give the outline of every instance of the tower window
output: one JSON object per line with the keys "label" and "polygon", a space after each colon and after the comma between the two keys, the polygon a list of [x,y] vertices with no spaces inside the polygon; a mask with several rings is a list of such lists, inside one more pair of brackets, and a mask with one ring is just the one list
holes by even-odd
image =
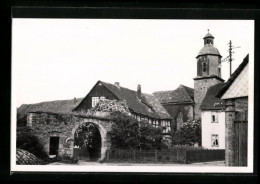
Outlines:
{"label": "tower window", "polygon": [[206,63],[202,63],[202,66],[203,72],[206,72],[207,67]]}

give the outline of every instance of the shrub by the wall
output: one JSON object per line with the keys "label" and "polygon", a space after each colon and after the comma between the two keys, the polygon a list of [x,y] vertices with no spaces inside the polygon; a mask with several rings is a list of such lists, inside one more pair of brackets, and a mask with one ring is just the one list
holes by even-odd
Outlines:
{"label": "shrub by the wall", "polygon": [[45,154],[43,147],[40,143],[38,139],[35,135],[32,134],[30,127],[25,126],[23,127],[17,127],[17,132],[16,147],[27,151],[31,153],[37,157],[44,160],[48,159],[48,156],[46,152]]}
{"label": "shrub by the wall", "polygon": [[201,125],[200,120],[196,121],[190,121],[182,123],[179,130],[173,133],[172,140],[172,144],[175,145],[188,145],[192,146],[196,144],[201,145]]}
{"label": "shrub by the wall", "polygon": [[112,148],[129,149],[160,149],[164,146],[163,140],[163,136],[162,129],[160,128],[156,128],[154,127],[146,121],[137,121],[134,117],[118,112],[116,112],[110,113],[114,123],[112,126],[112,129],[108,133],[111,138]]}

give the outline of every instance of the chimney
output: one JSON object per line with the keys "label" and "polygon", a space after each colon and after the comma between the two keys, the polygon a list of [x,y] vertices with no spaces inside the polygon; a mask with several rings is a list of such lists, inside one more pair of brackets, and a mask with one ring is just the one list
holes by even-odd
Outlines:
{"label": "chimney", "polygon": [[120,87],[119,85],[121,84],[119,82],[115,82],[114,84],[115,86]]}
{"label": "chimney", "polygon": [[141,86],[142,85],[138,84],[137,89],[137,95],[140,99],[141,95]]}
{"label": "chimney", "polygon": [[76,104],[77,100],[75,96],[74,99],[74,104]]}

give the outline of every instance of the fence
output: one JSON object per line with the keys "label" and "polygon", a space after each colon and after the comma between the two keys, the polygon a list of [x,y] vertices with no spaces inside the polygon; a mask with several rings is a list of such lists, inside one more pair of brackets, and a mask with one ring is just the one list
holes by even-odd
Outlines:
{"label": "fence", "polygon": [[201,149],[203,150],[187,150],[186,154],[187,162],[187,163],[198,162],[203,162],[216,161],[225,160],[225,151],[224,149],[218,150],[205,150]]}
{"label": "fence", "polygon": [[125,149],[114,149],[112,150],[108,150],[106,154],[106,160],[109,161],[120,161],[141,162],[163,162],[182,163],[203,162],[209,161],[224,160],[225,160],[225,150],[189,150],[185,149],[165,150],[137,150],[131,149],[133,150]]}

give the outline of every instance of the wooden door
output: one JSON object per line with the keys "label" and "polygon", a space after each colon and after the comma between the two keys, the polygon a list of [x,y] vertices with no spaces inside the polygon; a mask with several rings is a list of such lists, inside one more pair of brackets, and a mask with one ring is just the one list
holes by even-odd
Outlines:
{"label": "wooden door", "polygon": [[247,153],[248,149],[247,145],[247,141],[248,135],[247,137],[248,132],[248,128],[247,111],[242,111],[244,112],[236,112],[236,117],[234,123],[234,146],[234,166],[247,166]]}

